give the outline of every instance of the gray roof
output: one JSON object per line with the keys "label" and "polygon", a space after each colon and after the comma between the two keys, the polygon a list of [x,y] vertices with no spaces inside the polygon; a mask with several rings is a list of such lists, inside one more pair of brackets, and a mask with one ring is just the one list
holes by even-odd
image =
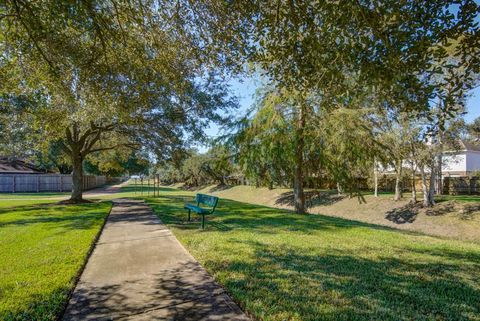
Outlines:
{"label": "gray roof", "polygon": [[462,140],[462,144],[465,148],[466,151],[480,151],[480,146],[469,142],[465,141]]}

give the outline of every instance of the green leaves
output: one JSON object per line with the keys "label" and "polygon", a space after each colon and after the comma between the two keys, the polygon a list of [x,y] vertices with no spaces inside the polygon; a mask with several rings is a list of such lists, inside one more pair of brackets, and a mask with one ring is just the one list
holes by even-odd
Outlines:
{"label": "green leaves", "polygon": [[[197,39],[202,22],[196,19],[188,21],[177,15],[177,10],[189,10],[186,3],[179,9],[168,1],[159,2],[153,1],[132,2],[120,0],[84,2],[32,1],[21,1],[11,0],[0,5],[0,28],[1,32],[0,75],[0,95],[32,96],[35,92],[42,99],[43,105],[29,110],[33,119],[32,125],[42,132],[42,144],[64,138],[66,129],[75,127],[79,137],[86,135],[93,144],[83,151],[86,155],[92,150],[110,148],[119,144],[142,146],[162,158],[167,158],[174,150],[189,145],[184,141],[203,138],[203,127],[210,121],[223,121],[218,111],[233,108],[237,105],[222,82],[223,64],[219,63],[219,68],[215,68],[216,59]],[[94,128],[112,127],[97,138],[98,131]],[[14,107],[13,112],[20,114],[24,111]]]}

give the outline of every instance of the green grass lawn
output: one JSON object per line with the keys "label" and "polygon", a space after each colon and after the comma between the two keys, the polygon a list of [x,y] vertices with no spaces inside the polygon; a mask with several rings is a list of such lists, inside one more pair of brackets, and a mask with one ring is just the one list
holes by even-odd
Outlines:
{"label": "green grass lawn", "polygon": [[453,200],[461,202],[480,202],[480,196],[478,195],[440,195],[442,196],[437,196],[436,199],[438,201],[442,201]]}
{"label": "green grass lawn", "polygon": [[111,207],[111,202],[64,206],[46,203],[49,201],[0,201],[0,320],[56,320],[65,303],[69,292],[74,285],[75,278],[85,261],[87,254]]}
{"label": "green grass lawn", "polygon": [[20,192],[18,193],[0,193],[0,201],[8,199],[8,200],[13,199],[45,199],[63,197],[68,197],[70,194],[70,192],[50,192],[26,193]]}
{"label": "green grass lawn", "polygon": [[187,223],[181,192],[165,189],[161,197],[147,199],[163,222],[167,224],[182,243],[250,315],[262,320],[448,320],[480,320],[480,244],[444,239],[338,218],[316,215],[298,215],[282,210],[221,199],[218,210],[209,220],[205,231],[200,230],[200,221]]}

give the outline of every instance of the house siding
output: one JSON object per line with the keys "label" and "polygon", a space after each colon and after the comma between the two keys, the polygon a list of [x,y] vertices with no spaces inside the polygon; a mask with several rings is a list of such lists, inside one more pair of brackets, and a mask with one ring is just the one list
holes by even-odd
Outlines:
{"label": "house siding", "polygon": [[466,164],[466,171],[469,172],[480,171],[480,152],[476,151],[468,151],[466,157],[467,155]]}
{"label": "house siding", "polygon": [[468,155],[469,151],[463,151],[453,155],[452,154],[448,155],[448,154],[443,156],[443,163],[442,170],[444,174],[447,173],[452,173],[450,174],[459,173],[464,173],[467,171]]}

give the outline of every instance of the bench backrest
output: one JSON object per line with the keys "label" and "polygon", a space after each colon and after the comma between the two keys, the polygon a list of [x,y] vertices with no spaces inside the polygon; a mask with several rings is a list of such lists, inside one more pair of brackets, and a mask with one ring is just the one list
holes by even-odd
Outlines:
{"label": "bench backrest", "polygon": [[196,194],[196,198],[197,206],[199,206],[202,204],[212,207],[214,210],[218,202],[218,197],[208,195],[204,194]]}

